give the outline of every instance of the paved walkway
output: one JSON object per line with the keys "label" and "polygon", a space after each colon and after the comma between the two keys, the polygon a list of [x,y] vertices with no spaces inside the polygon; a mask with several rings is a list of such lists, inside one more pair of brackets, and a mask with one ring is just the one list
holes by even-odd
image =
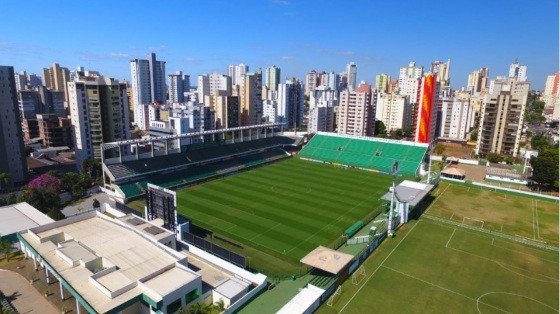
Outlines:
{"label": "paved walkway", "polygon": [[8,298],[19,313],[60,313],[60,311],[55,309],[51,303],[44,298],[34,287],[30,285],[29,281],[20,275],[14,272],[6,270],[0,270],[0,289],[4,294]]}
{"label": "paved walkway", "polygon": [[61,212],[66,216],[70,216],[88,210],[93,209],[93,199],[97,199],[100,203],[101,206],[105,206],[102,204],[106,203],[110,204],[111,207],[115,208],[115,202],[114,198],[105,193],[100,192],[83,199],[76,203],[70,206],[65,207]]}

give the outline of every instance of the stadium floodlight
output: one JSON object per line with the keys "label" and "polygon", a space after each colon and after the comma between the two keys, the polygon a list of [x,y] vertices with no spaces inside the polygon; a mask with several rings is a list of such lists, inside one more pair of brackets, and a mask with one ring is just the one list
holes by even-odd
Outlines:
{"label": "stadium floodlight", "polygon": [[393,207],[395,202],[396,184],[396,180],[398,172],[398,162],[399,161],[395,160],[392,167],[393,180],[392,187],[392,193],[390,207],[389,212],[387,236],[392,238],[393,232]]}

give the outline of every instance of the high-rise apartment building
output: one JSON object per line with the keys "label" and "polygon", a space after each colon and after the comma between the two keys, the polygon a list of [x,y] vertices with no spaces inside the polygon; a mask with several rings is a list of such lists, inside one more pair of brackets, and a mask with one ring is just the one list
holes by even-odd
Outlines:
{"label": "high-rise apartment building", "polygon": [[37,125],[38,123],[39,136],[44,147],[55,147],[66,146],[70,148],[74,148],[74,141],[72,129],[71,119],[63,118],[51,113],[41,114],[36,115]]}
{"label": "high-rise apartment building", "polygon": [[376,120],[382,121],[387,131],[390,132],[399,129],[403,129],[411,125],[411,108],[408,101],[408,96],[402,95],[395,93],[378,93],[376,103]]}
{"label": "high-rise apartment building", "polygon": [[241,85],[244,83],[244,79],[245,75],[249,72],[249,68],[248,66],[243,64],[240,64],[236,66],[234,65],[229,65],[227,70],[227,74],[232,80],[232,85]]}
{"label": "high-rise apartment building", "polygon": [[399,72],[399,76],[398,85],[400,94],[408,96],[410,104],[418,104],[419,90],[423,74],[423,66],[416,66],[416,63],[412,60],[407,67],[401,67]]}
{"label": "high-rise apartment building", "polygon": [[256,125],[261,123],[263,110],[262,105],[262,71],[259,69],[253,73],[249,73],[245,76],[243,84],[240,89],[240,126]]}
{"label": "high-rise apartment building", "polygon": [[335,107],[331,106],[315,106],[309,110],[308,133],[327,132],[333,132],[335,129],[334,115],[334,111]]}
{"label": "high-rise apartment building", "polygon": [[202,102],[204,101],[206,96],[215,96],[220,94],[219,91],[223,91],[228,96],[232,94],[232,82],[231,77],[221,74],[217,72],[212,72],[212,73],[198,76],[198,84],[197,89],[199,101]]}
{"label": "high-rise apartment building", "polygon": [[471,105],[469,99],[462,99],[458,97],[443,97],[442,101],[441,116],[441,124],[439,128],[440,132],[439,136],[454,139],[465,139],[468,133],[474,125],[474,121],[475,115]]}
{"label": "high-rise apartment building", "polygon": [[547,76],[543,93],[543,100],[547,106],[551,106],[556,107],[559,105],[559,95],[560,97],[559,89],[560,73],[558,71],[553,75]]}
{"label": "high-rise apartment building", "polygon": [[102,152],[99,146],[103,143],[130,139],[129,118],[129,108],[127,96],[127,85],[111,78],[102,76],[94,76],[92,77],[81,77],[77,81],[68,83],[70,104],[70,112],[74,134],[74,139],[76,158],[78,169],[81,169],[81,165],[84,159],[89,158],[102,159]]}
{"label": "high-rise apartment building", "polygon": [[278,89],[277,122],[282,123],[286,123],[288,128],[297,127],[303,123],[304,99],[304,88],[302,83],[294,78],[295,79],[288,80],[283,84],[279,84]]}
{"label": "high-rise apartment building", "polygon": [[497,85],[501,88],[495,88],[492,93],[485,95],[481,111],[481,117],[479,125],[477,146],[474,151],[479,155],[484,157],[490,153],[496,153],[509,156],[516,156],[519,146],[519,142],[523,125],[523,118],[527,102],[529,87],[527,82],[518,87],[514,86],[518,84],[514,79],[512,84]]}
{"label": "high-rise apartment building", "polygon": [[484,67],[481,68],[481,69],[473,71],[468,77],[467,90],[472,94],[476,94],[480,93],[484,88],[485,90],[487,86],[489,73],[488,68]]}
{"label": "high-rise apartment building", "polygon": [[361,84],[354,90],[347,89],[341,92],[339,96],[339,109],[337,122],[338,126],[338,134],[342,134],[362,136],[373,136],[375,129],[375,108],[373,104],[373,96],[371,86],[365,84]]}
{"label": "high-rise apartment building", "polygon": [[347,88],[352,90],[356,88],[357,80],[357,67],[355,63],[353,62],[348,63],[346,68],[347,78]]}
{"label": "high-rise apartment building", "polygon": [[36,114],[38,114],[46,112],[42,105],[38,92],[33,90],[18,90],[17,93],[18,97],[19,111],[21,115],[22,119],[35,119]]}
{"label": "high-rise apartment building", "polygon": [[68,108],[68,97],[67,84],[70,80],[70,73],[68,68],[62,67],[55,63],[52,67],[48,68],[44,68],[42,71],[43,80],[46,87],[52,90],[60,91],[64,92],[65,108]]}
{"label": "high-rise apartment building", "polygon": [[375,88],[378,93],[388,93],[389,83],[391,79],[392,78],[388,75],[383,73],[382,74],[376,75],[375,82]]}
{"label": "high-rise apartment building", "polygon": [[305,89],[305,95],[308,96],[314,91],[317,86],[319,86],[318,81],[319,83],[319,76],[318,74],[314,69],[306,74]]}
{"label": "high-rise apartment building", "polygon": [[335,72],[331,71],[332,72],[325,73],[324,79],[322,85],[334,91],[338,89],[338,76]]}
{"label": "high-rise apartment building", "polygon": [[436,134],[436,127],[437,123],[436,114],[437,109],[435,105],[435,101],[437,96],[436,81],[436,77],[429,73],[421,79],[419,102],[416,108],[415,123],[415,141],[417,142],[430,144],[435,140]]}
{"label": "high-rise apartment building", "polygon": [[518,82],[523,82],[527,81],[527,67],[526,65],[522,65],[516,60],[515,62],[510,65],[509,73],[509,77],[511,78],[515,78]]}
{"label": "high-rise apartment building", "polygon": [[442,88],[450,86],[450,59],[446,62],[436,61],[432,62],[431,66],[430,71],[436,78],[436,82],[438,82]]}
{"label": "high-rise apartment building", "polygon": [[277,91],[278,89],[278,85],[280,84],[281,76],[280,68],[273,65],[265,70],[265,87],[272,91]]}
{"label": "high-rise apartment building", "polygon": [[183,75],[182,71],[178,71],[174,74],[169,74],[169,103],[181,103],[185,101],[185,97],[184,94],[190,90],[190,75]]}
{"label": "high-rise apartment building", "polygon": [[[130,61],[131,69],[131,80],[133,93],[133,97],[135,106],[148,104],[154,102],[165,103],[166,99],[166,88],[165,61],[157,61],[154,53],[147,55],[147,59],[135,59]],[[135,123],[136,121],[136,107],[135,109]]]}
{"label": "high-rise apartment building", "polygon": [[214,98],[212,110],[213,109],[215,113],[215,125],[216,129],[231,128],[240,126],[240,100],[239,96],[234,96],[220,95],[218,96],[210,96]]}
{"label": "high-rise apartment building", "polygon": [[9,66],[0,66],[0,173],[9,173],[12,182],[17,183],[21,183],[25,181],[27,177],[27,166],[26,157],[24,150],[22,128],[22,121],[20,117],[15,80],[14,71],[13,67]]}

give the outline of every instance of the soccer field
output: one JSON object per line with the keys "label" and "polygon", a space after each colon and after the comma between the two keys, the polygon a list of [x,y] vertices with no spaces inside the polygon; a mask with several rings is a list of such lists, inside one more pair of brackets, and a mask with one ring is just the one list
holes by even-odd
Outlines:
{"label": "soccer field", "polygon": [[322,305],[318,313],[471,313],[558,313],[559,290],[558,271],[558,252],[528,246],[501,238],[494,238],[484,233],[444,223],[422,218],[418,221],[412,221],[400,229],[395,238],[386,240],[364,263],[365,275],[354,285],[351,280],[347,280],[342,287],[341,293],[332,306]]}
{"label": "soccer field", "polygon": [[291,158],[277,163],[199,185],[177,192],[177,213],[191,219],[193,224],[209,230],[220,236],[230,239],[243,247],[240,248],[219,240],[217,243],[246,256],[249,267],[274,276],[288,276],[297,273],[301,268],[300,259],[319,245],[327,246],[340,239],[345,229],[368,215],[381,205],[380,197],[387,192],[391,182],[391,176],[353,169],[347,169],[301,160],[297,158]]}
{"label": "soccer field", "polygon": [[425,213],[431,215],[464,223],[494,231],[525,238],[555,246],[558,246],[559,230],[558,224],[559,220],[558,202],[551,201],[500,191],[494,191],[473,186],[469,186],[441,181],[438,186],[432,193],[434,200]]}

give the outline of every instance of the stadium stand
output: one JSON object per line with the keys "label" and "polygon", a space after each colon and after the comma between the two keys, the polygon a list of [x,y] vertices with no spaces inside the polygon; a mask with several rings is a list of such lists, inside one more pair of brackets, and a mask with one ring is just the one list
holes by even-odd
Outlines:
{"label": "stadium stand", "polygon": [[300,152],[300,156],[310,159],[342,164],[361,168],[374,169],[381,171],[390,172],[394,161],[399,161],[399,171],[402,173],[416,175],[423,158],[428,148],[426,144],[421,144],[410,142],[372,138],[353,137],[344,135],[340,136],[335,134],[317,133]]}
{"label": "stadium stand", "polygon": [[126,199],[129,199],[143,195],[149,183],[168,188],[174,188],[191,184],[208,179],[212,177],[224,175],[284,158],[289,156],[280,146],[294,143],[293,139],[278,136],[271,138],[259,139],[251,141],[228,144],[220,142],[199,143],[183,147],[181,153],[153,157],[107,165],[106,167],[116,179],[116,185]]}

